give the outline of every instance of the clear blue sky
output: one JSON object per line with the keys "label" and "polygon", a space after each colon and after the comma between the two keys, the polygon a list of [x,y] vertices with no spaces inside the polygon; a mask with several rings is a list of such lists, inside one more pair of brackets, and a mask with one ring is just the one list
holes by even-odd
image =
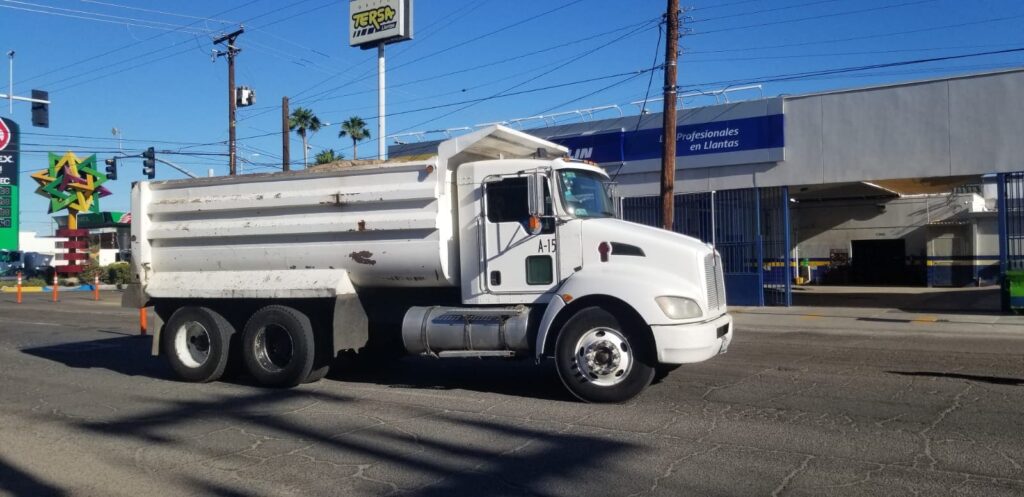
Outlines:
{"label": "clear blue sky", "polygon": [[[211,38],[244,22],[247,31],[239,40],[236,83],[257,89],[257,105],[239,110],[240,156],[247,161],[244,172],[267,171],[280,162],[280,135],[247,138],[279,131],[281,96],[292,96],[292,107],[309,106],[324,122],[335,123],[354,115],[365,117],[376,140],[375,53],[347,46],[347,0],[181,0],[0,0],[0,50],[15,49],[15,94],[27,94],[32,87],[51,91],[50,129],[31,128],[28,104],[15,104],[14,119],[22,124],[22,230],[49,231],[44,199],[35,195],[29,173],[45,166],[45,151],[97,153],[101,163],[118,147],[110,128],[121,129],[125,151],[136,154],[146,147],[208,153],[226,153],[226,61],[211,62]],[[477,0],[418,0],[415,9],[416,39],[389,47],[389,102],[388,133],[451,128],[551,112],[630,102],[644,97],[649,75],[609,77],[651,67],[659,34],[656,20],[666,8],[664,0]],[[709,90],[772,76],[1024,47],[1024,2],[1017,0],[686,0],[688,33],[682,40],[680,86]],[[917,79],[1024,65],[1024,55],[1020,52],[763,83],[767,96]],[[112,196],[102,201],[104,210],[128,210],[128,188],[141,174],[140,159],[124,160]],[[208,168],[226,174],[226,157],[161,155],[203,176]],[[351,142],[337,137],[336,124],[313,136],[311,155],[324,148],[335,148],[351,158]],[[480,98],[582,81],[594,81],[476,103],[420,110]],[[292,163],[301,163],[301,144],[293,134]],[[181,175],[160,164],[158,178],[175,178]],[[662,73],[656,72],[650,95],[660,94]],[[361,155],[373,154],[377,143],[361,142]],[[712,100],[687,99],[690,106]],[[6,94],[6,63],[1,84]]]}

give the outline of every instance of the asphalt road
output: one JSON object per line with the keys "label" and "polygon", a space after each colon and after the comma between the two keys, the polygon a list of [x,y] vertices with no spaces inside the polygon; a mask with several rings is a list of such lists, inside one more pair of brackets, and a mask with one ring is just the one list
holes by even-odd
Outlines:
{"label": "asphalt road", "polygon": [[59,307],[37,294],[18,307],[10,294],[0,294],[0,495],[38,496],[201,495],[225,496],[404,495],[678,496],[963,495],[1024,495],[1024,326],[1012,323],[996,326],[982,319],[952,323],[941,320],[863,319],[842,315],[737,314],[739,329],[729,353],[706,363],[683,367],[628,405],[586,405],[571,400],[562,390],[552,368],[499,361],[401,361],[377,373],[350,374],[288,391],[257,388],[241,380],[201,385],[175,382],[161,359],[149,357],[149,339],[136,336],[135,312],[118,308],[111,293],[101,303],[87,302],[88,294],[65,294]]}

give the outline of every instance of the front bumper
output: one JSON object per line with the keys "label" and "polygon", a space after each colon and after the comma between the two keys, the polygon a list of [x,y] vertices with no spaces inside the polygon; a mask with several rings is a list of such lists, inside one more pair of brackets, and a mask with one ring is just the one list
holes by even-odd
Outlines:
{"label": "front bumper", "polygon": [[709,359],[721,353],[725,353],[732,338],[733,330],[732,316],[728,314],[724,314],[712,320],[699,323],[676,325],[655,325],[651,326],[656,343],[658,362],[666,364],[679,364],[701,362]]}

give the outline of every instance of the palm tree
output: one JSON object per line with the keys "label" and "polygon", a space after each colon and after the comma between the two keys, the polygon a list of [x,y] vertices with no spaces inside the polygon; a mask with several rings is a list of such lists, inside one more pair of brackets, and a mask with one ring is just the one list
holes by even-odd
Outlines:
{"label": "palm tree", "polygon": [[308,108],[298,107],[292,113],[289,120],[289,130],[293,130],[301,137],[303,146],[303,162],[304,168],[307,164],[308,156],[308,148],[307,143],[308,135],[310,136],[321,128],[322,124],[318,117]]}
{"label": "palm tree", "polygon": [[366,139],[370,137],[370,131],[366,126],[366,122],[361,118],[357,116],[353,116],[341,124],[339,134],[339,138],[349,136],[353,143],[353,158],[358,160],[357,149],[357,143],[362,140]]}
{"label": "palm tree", "polygon": [[317,165],[330,163],[344,158],[343,154],[332,149],[324,149],[315,156],[315,160]]}

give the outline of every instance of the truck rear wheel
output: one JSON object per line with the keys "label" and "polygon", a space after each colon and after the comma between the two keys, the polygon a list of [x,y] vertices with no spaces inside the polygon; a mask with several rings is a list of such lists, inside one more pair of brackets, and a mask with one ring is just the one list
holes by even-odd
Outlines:
{"label": "truck rear wheel", "polygon": [[653,362],[649,356],[649,340],[641,333],[622,324],[614,315],[598,307],[591,307],[581,310],[567,321],[559,334],[556,345],[556,362],[559,375],[563,383],[574,396],[588,402],[624,402],[634,397],[650,384],[654,376]]}
{"label": "truck rear wheel", "polygon": [[234,327],[222,316],[210,308],[188,306],[177,309],[167,322],[161,335],[162,348],[171,367],[180,378],[192,382],[209,382],[219,379],[223,374],[228,361],[231,335],[235,332]]}
{"label": "truck rear wheel", "polygon": [[315,344],[312,324],[306,315],[293,308],[279,305],[271,305],[258,310],[248,321],[245,326],[242,339],[243,359],[247,369],[261,385],[276,387],[291,387],[301,384],[309,378],[314,366],[315,356]]}

